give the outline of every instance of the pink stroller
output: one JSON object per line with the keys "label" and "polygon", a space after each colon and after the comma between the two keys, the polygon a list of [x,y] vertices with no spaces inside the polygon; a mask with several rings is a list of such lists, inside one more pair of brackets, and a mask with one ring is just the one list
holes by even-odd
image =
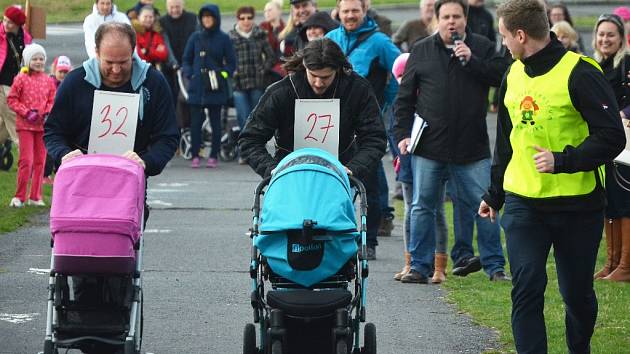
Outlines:
{"label": "pink stroller", "polygon": [[48,308],[44,354],[58,353],[58,348],[78,348],[84,350],[96,346],[105,346],[115,351],[123,350],[125,354],[140,353],[142,329],[142,300],[141,273],[143,244],[142,239],[145,192],[145,178],[143,168],[136,163],[120,156],[108,155],[84,155],[64,163],[58,171],[55,179],[50,218],[52,255],[49,288]]}

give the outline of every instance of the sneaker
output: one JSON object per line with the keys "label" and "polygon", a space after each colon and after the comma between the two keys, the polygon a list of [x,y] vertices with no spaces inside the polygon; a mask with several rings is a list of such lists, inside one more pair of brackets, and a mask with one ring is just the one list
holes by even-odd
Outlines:
{"label": "sneaker", "polygon": [[40,199],[41,200],[34,200],[30,199],[27,201],[27,205],[32,206],[42,206],[40,207],[46,206],[45,202],[44,201]]}
{"label": "sneaker", "polygon": [[428,284],[428,278],[417,271],[413,269],[411,269],[408,273],[403,276],[402,277],[400,281],[403,283],[413,283]]}
{"label": "sneaker", "polygon": [[200,166],[200,161],[199,157],[194,157],[192,160],[191,164],[191,168],[199,168]]}
{"label": "sneaker", "polygon": [[215,158],[208,158],[206,166],[208,168],[214,168],[218,167],[218,160]]}
{"label": "sneaker", "polygon": [[467,259],[462,260],[457,263],[453,269],[452,274],[458,276],[462,276],[462,277],[466,276],[471,273],[477,272],[477,271],[481,270],[480,258],[475,256]]}
{"label": "sneaker", "polygon": [[25,205],[24,204],[21,200],[16,197],[13,197],[10,202],[9,207],[17,208],[21,208]]}
{"label": "sneaker", "polygon": [[490,281],[496,281],[500,282],[505,281],[510,281],[512,280],[511,277],[507,276],[504,271],[497,271],[491,276],[490,277]]}
{"label": "sneaker", "polygon": [[377,234],[378,236],[385,237],[391,237],[391,234],[394,228],[393,220],[393,216],[389,216],[387,217],[382,217],[381,220]]}

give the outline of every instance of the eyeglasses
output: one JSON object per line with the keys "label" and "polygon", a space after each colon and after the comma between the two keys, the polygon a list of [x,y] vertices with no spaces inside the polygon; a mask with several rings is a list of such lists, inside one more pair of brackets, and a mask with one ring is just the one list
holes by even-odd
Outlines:
{"label": "eyeglasses", "polygon": [[244,16],[242,17],[237,18],[241,21],[252,20],[253,20],[253,16]]}
{"label": "eyeglasses", "polygon": [[602,22],[606,21],[611,22],[617,26],[621,34],[622,33],[623,35],[624,30],[624,26],[623,21],[618,15],[614,14],[603,14],[598,18],[597,23],[597,27]]}

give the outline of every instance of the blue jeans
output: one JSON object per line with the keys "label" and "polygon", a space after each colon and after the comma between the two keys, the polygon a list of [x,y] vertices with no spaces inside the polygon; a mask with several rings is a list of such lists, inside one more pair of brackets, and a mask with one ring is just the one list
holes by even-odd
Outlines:
{"label": "blue jeans", "polygon": [[504,271],[505,261],[500,239],[500,230],[498,217],[496,223],[492,223],[489,218],[483,218],[478,215],[478,210],[481,198],[488,188],[490,181],[490,159],[484,159],[471,164],[466,164],[467,168],[460,171],[453,171],[460,176],[459,183],[452,183],[450,187],[452,192],[451,198],[453,202],[453,218],[455,242],[451,251],[451,259],[456,263],[474,256],[473,241],[474,224],[477,224],[477,242],[482,266],[487,274],[491,275],[498,271]]}
{"label": "blue jeans", "polygon": [[237,114],[237,118],[239,125],[242,130],[251,112],[258,102],[263,93],[263,89],[252,89],[248,90],[234,90],[234,103]]}
{"label": "blue jeans", "polygon": [[534,209],[520,198],[507,194],[501,224],[505,230],[508,256],[513,277],[512,282],[512,329],[516,347],[518,353],[547,353],[547,338],[543,312],[545,289],[548,281],[546,263],[551,248],[553,245],[559,289],[565,305],[566,340],[569,353],[590,353],[590,345],[598,310],[597,298],[593,286],[593,276],[597,254],[602,234],[604,216],[603,211],[565,212],[544,212]]}
{"label": "blue jeans", "polygon": [[[435,230],[436,210],[443,201],[445,184],[446,179],[456,194],[462,216],[459,222],[460,226],[455,228],[455,242],[454,251],[460,255],[469,250],[472,257],[472,221],[478,210],[479,203],[489,184],[490,166],[490,160],[486,159],[466,164],[455,164],[436,161],[413,155],[412,159],[413,181],[414,189],[411,215],[410,238],[409,250],[411,254],[411,268],[428,277],[432,276],[433,256],[436,247]],[[488,220],[484,219],[479,221],[478,242],[482,265],[487,274],[491,275],[498,271],[504,271],[505,261],[500,241],[500,231],[498,223],[492,223]],[[454,261],[459,260],[452,255]],[[470,225],[463,225],[467,221]],[[470,230],[469,234],[464,232]]]}
{"label": "blue jeans", "polygon": [[[448,241],[448,227],[444,207],[444,202],[442,202],[436,210],[436,231],[435,236],[436,242],[435,253],[447,253]],[[409,253],[408,245],[410,241],[410,224],[413,195],[413,184],[409,183],[401,182],[402,186],[404,205],[403,242],[404,240],[404,251]],[[443,196],[441,200],[445,200]]]}

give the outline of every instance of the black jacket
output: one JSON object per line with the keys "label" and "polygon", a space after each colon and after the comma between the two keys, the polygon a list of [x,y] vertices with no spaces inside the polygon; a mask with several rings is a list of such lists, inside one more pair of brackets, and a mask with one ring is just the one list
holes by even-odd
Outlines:
{"label": "black jacket", "polygon": [[[602,73],[589,63],[580,60],[570,75],[568,85],[570,97],[574,106],[588,124],[589,136],[578,146],[566,146],[563,151],[554,151],[554,173],[573,173],[583,171],[592,171],[606,162],[610,161],[622,151],[625,145],[625,137],[614,93]],[[512,125],[509,114],[504,104],[505,93],[507,89],[507,72],[500,87],[496,143],[491,175],[491,185],[488,193],[482,199],[495,210],[501,209],[505,199],[503,184],[504,174],[512,155],[510,136]],[[542,211],[556,212],[601,210],[606,202],[603,188],[597,188],[591,193],[584,196],[538,199],[521,198],[533,207]],[[527,75],[533,77],[544,75],[558,63],[567,51],[551,32],[551,41],[546,47],[523,61]]]}
{"label": "black jacket", "polygon": [[483,36],[489,39],[491,42],[496,43],[496,33],[494,27],[494,20],[492,14],[483,6],[478,7],[470,6],[469,7],[467,18],[467,26],[472,32]]}
{"label": "black jacket", "polygon": [[173,56],[177,62],[178,65],[181,65],[185,47],[189,38],[197,29],[197,25],[198,23],[196,15],[185,10],[180,17],[175,19],[168,15],[163,16],[158,20],[162,28],[163,32],[162,32],[170,47]]}
{"label": "black jacket", "polygon": [[452,55],[453,51],[445,46],[438,33],[419,41],[415,44],[409,57],[395,103],[395,134],[397,142],[410,136],[415,111],[428,122],[428,127],[423,133],[419,147],[414,154],[433,160],[452,163],[468,163],[491,157],[486,122],[489,86],[498,86],[507,65],[503,57],[495,52],[493,44],[486,38],[468,31],[464,42],[471,48],[472,54],[470,61],[464,66]]}
{"label": "black jacket", "polygon": [[[315,95],[307,81],[305,72],[298,72],[291,76],[288,76],[268,88],[252,112],[239,138],[239,147],[242,155],[259,175],[267,177],[279,161],[293,150],[295,101],[298,97],[302,99],[331,98],[338,83],[334,97],[340,99],[339,161],[360,178],[366,176],[367,172],[375,167],[385,153],[386,143],[386,136],[376,99],[368,81],[353,72],[349,74],[339,74],[326,92],[320,97]],[[276,140],[276,154],[272,157],[266,150],[265,145],[273,136]],[[297,95],[291,83],[291,78],[297,91]]]}

